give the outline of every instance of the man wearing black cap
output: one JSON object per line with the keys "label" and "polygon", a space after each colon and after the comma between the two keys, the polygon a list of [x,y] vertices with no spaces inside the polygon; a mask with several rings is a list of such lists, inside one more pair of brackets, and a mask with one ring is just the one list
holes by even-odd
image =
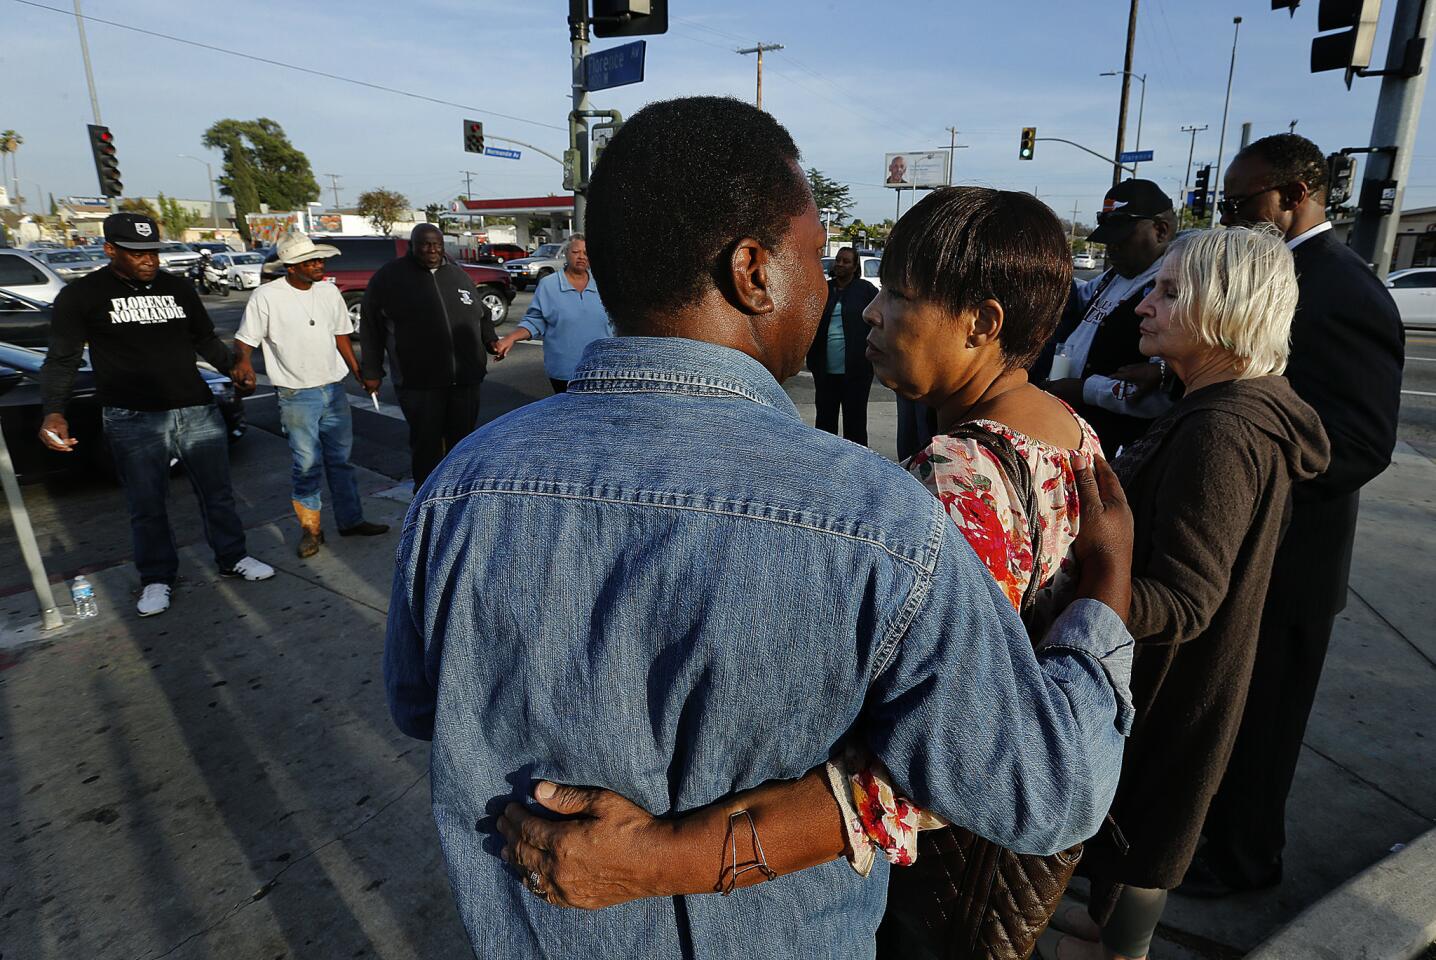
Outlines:
{"label": "man wearing black cap", "polygon": [[1074,299],[1053,338],[1032,369],[1032,379],[1073,406],[1096,430],[1108,457],[1143,434],[1152,420],[1171,407],[1170,380],[1160,359],[1150,363],[1138,350],[1140,319],[1134,310],[1151,288],[1177,227],[1171,199],[1152,181],[1129,178],[1107,192],[1096,230],[1087,238],[1092,242],[1105,244],[1111,267],[1093,282],[1074,285]]}
{"label": "man wearing black cap", "polygon": [[256,581],[273,577],[273,568],[247,555],[243,527],[236,512],[230,479],[226,430],[212,394],[195,366],[196,353],[222,372],[232,368],[232,353],[219,339],[202,304],[189,282],[159,270],[159,230],[151,217],[118,212],[104,222],[105,250],[111,265],[68,284],[55,301],[48,354],[40,374],[45,417],[39,434],[43,445],[68,454],[82,441],[71,437],[64,410],[87,343],[103,414],[104,431],[129,504],[134,552],[143,590],[136,609],[142,617],[167,611],[179,564],[165,506],[171,460],[177,457],[188,473],[200,502],[207,537],[222,575]]}

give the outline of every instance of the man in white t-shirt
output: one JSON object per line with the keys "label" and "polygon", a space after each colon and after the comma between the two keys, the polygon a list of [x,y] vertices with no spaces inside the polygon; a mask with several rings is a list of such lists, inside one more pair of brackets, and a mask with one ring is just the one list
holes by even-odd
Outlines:
{"label": "man in white t-shirt", "polygon": [[256,378],[250,359],[254,348],[264,348],[270,382],[277,388],[281,415],[292,453],[292,503],[302,531],[297,553],[300,558],[314,557],[324,540],[321,525],[320,474],[327,475],[340,536],[385,534],[389,526],[365,521],[350,454],[353,442],[351,413],[343,382],[346,372],[358,376],[360,370],[349,339],[354,327],[341,295],[333,284],[324,281],[325,259],[340,254],[335,247],[317,244],[300,232],[291,232],[281,239],[275,252],[286,268],[285,278],[258,287],[250,297],[235,342],[239,357],[233,376],[243,386],[253,387]]}

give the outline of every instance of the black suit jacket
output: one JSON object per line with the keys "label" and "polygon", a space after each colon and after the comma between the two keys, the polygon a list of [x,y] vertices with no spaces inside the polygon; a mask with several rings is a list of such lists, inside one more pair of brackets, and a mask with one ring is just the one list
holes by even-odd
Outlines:
{"label": "black suit jacket", "polygon": [[1359,489],[1389,465],[1396,438],[1404,357],[1404,331],[1397,308],[1386,288],[1361,259],[1328,231],[1304,241],[1293,251],[1300,290],[1286,375],[1298,395],[1316,410],[1331,441],[1331,463],[1325,475],[1295,487],[1290,525],[1275,562],[1267,607],[1287,619],[1330,618],[1344,608],[1357,517]]}
{"label": "black suit jacket", "polygon": [[878,288],[864,278],[856,277],[840,292],[834,279],[828,280],[828,297],[823,314],[807,359],[810,371],[816,375],[827,373],[827,354],[826,350],[828,325],[836,303],[840,297],[843,305],[842,319],[845,337],[845,372],[859,377],[872,374],[871,364],[866,357],[866,340],[869,329],[861,315],[878,293]]}

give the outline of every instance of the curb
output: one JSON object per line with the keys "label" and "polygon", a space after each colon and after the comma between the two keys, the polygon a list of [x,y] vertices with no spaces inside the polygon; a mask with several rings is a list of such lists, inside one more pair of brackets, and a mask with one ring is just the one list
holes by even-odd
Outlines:
{"label": "curb", "polygon": [[1412,960],[1436,942],[1436,828],[1421,835],[1396,853],[1381,860],[1322,898],[1249,954],[1247,960]]}

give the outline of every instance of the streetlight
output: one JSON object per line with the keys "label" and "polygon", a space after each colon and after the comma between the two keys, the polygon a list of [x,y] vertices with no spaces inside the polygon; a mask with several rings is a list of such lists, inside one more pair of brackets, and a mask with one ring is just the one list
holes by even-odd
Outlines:
{"label": "streetlight", "polygon": [[[1122,70],[1104,72],[1099,75],[1115,77],[1124,75],[1139,80],[1142,85],[1139,101],[1139,116],[1136,137],[1136,150],[1140,151],[1140,143],[1142,120],[1144,108],[1146,75],[1133,73],[1129,71]],[[1135,178],[1139,164],[1134,161],[1133,166],[1133,174]]]}
{"label": "streetlight", "polygon": [[839,212],[836,208],[830,207],[824,207],[819,211],[823,215],[825,230],[825,254],[831,239],[831,227],[830,225],[831,217]]}
{"label": "streetlight", "polygon": [[206,168],[211,200],[212,227],[216,232],[219,228],[215,189],[211,163],[203,159],[189,155],[179,154],[179,158],[190,159],[203,164]]}

